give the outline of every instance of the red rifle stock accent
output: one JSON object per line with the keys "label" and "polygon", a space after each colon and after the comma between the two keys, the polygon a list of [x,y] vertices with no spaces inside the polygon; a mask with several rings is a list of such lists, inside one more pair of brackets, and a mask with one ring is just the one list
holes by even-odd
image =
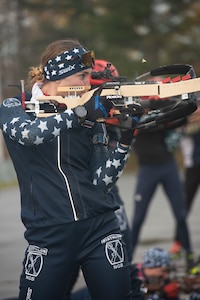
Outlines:
{"label": "red rifle stock accent", "polygon": [[25,105],[26,99],[25,93],[24,80],[19,81],[21,82],[21,96],[22,106],[25,111],[26,108],[26,103]]}

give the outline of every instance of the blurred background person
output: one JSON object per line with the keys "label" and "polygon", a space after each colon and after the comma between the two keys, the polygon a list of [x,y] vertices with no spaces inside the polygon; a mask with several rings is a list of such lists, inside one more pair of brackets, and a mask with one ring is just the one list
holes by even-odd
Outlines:
{"label": "blurred background person", "polygon": [[176,300],[180,299],[180,283],[171,281],[171,273],[173,272],[173,268],[170,257],[169,253],[165,250],[157,247],[154,247],[147,249],[143,256],[142,262],[135,265],[138,269],[138,277],[140,278],[147,290],[146,299],[165,299]]}
{"label": "blurred background person", "polygon": [[[196,194],[200,185],[200,103],[198,100],[198,108],[190,117],[189,115],[187,123],[182,129],[182,135],[180,143],[183,160],[184,174],[184,180],[185,202],[186,212],[187,216],[191,211]],[[176,227],[174,242],[170,250],[171,255],[175,258],[181,256],[182,244],[178,235],[178,230]]]}

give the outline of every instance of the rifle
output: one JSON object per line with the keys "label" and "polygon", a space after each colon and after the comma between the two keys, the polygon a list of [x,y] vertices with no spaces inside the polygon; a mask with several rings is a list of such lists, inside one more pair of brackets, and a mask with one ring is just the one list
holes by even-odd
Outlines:
{"label": "rifle", "polygon": [[[158,109],[148,112],[146,119],[140,121],[138,128],[143,128],[157,125],[157,123],[172,121],[188,115],[196,110],[196,105],[185,107],[189,104],[197,102],[195,92],[200,91],[200,78],[195,78],[195,73],[192,66],[188,65],[178,65],[162,66],[140,76],[131,82],[123,80],[112,80],[103,84],[101,88],[100,96],[106,96],[107,100],[112,102],[114,114],[111,118],[118,116],[122,109],[133,103],[139,103],[146,108],[151,100],[142,100],[143,97],[155,97],[162,99],[173,97],[175,101],[174,105],[164,109]],[[92,96],[97,89],[95,89],[88,91],[89,87],[76,86],[72,87],[58,87],[58,96],[46,96],[38,97],[35,103],[25,102],[27,107],[26,111],[34,113],[38,117],[45,117],[59,112],[60,104],[63,104],[63,107],[69,109],[73,108],[79,105],[84,105]],[[161,82],[151,81],[137,81],[147,75],[154,76],[169,74],[182,74],[183,76],[179,76],[172,79],[167,78]],[[172,114],[172,112],[176,112],[181,108],[181,114],[176,115],[176,113]],[[107,119],[102,119],[97,121],[106,123]],[[79,95],[84,92],[82,96]]]}
{"label": "rifle", "polygon": [[[173,278],[171,278],[169,279],[169,283],[176,283],[180,290],[181,291],[187,294],[192,292],[197,291],[200,289],[200,275],[178,275]],[[144,283],[144,286],[147,290],[147,294],[152,294],[150,293],[158,292],[162,290],[165,284],[164,282],[158,282],[156,283]]]}

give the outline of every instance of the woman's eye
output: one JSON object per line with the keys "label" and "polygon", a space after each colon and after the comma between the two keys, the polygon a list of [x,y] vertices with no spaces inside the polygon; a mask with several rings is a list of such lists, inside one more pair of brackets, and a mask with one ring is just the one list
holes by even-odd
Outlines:
{"label": "woman's eye", "polygon": [[86,79],[88,75],[86,74],[81,74],[80,76],[82,80]]}

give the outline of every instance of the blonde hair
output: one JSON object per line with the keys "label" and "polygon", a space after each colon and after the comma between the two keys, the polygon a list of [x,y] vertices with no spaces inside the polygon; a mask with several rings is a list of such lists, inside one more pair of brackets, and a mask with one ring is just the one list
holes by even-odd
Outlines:
{"label": "blonde hair", "polygon": [[55,57],[59,54],[64,53],[62,52],[75,48],[73,47],[81,46],[80,42],[76,39],[66,39],[64,40],[59,40],[55,41],[48,45],[46,49],[43,53],[41,57],[41,62],[39,66],[35,67],[30,67],[30,69],[28,75],[30,82],[32,85],[37,82],[43,82],[46,80],[45,79],[43,71],[44,67],[49,60]]}
{"label": "blonde hair", "polygon": [[42,65],[41,65],[37,67],[30,67],[30,69],[28,75],[30,82],[32,85],[37,82],[44,82],[44,78]]}

